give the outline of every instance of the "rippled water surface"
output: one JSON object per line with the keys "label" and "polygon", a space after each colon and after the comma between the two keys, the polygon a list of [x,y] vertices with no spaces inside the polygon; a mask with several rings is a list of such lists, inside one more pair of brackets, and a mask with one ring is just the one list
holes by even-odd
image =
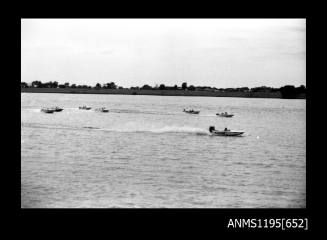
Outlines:
{"label": "rippled water surface", "polygon": [[[116,95],[21,93],[21,207],[143,207],[181,207],[202,208],[213,207],[221,208],[306,207],[306,141],[305,100],[231,98]],[[227,128],[246,131],[243,137],[228,137],[210,136],[207,128],[212,125],[219,129]],[[105,113],[77,109],[83,105],[108,108],[111,112]],[[40,107],[60,106],[65,109],[61,112],[49,114],[40,112]],[[225,111],[235,114],[231,119],[217,117],[215,113]],[[185,108],[193,108],[201,111],[199,115],[192,115],[181,112]]]}

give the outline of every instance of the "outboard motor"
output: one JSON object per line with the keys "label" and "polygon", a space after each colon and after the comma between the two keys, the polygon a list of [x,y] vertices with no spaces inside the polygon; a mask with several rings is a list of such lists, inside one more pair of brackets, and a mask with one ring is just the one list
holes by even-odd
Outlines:
{"label": "outboard motor", "polygon": [[210,126],[209,128],[209,132],[213,132],[215,129],[215,127],[214,126]]}

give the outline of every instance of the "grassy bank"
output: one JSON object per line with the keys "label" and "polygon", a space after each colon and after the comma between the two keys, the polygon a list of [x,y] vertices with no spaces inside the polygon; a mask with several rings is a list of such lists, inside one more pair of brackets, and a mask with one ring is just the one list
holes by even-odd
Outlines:
{"label": "grassy bank", "polygon": [[[42,93],[64,93],[69,94],[67,93],[74,94],[110,94],[133,95],[151,95],[174,96],[196,96],[219,97],[239,97],[262,98],[280,98],[282,97],[280,92],[230,92],[208,91],[195,91],[173,90],[147,90],[143,89],[139,90],[127,89],[94,89],[72,88],[21,88],[21,92]],[[295,98],[305,98],[305,95],[300,95]]]}

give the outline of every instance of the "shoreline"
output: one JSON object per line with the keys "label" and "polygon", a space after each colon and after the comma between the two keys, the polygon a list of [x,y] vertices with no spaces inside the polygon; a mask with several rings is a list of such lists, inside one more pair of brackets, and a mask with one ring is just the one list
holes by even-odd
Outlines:
{"label": "shoreline", "polygon": [[[197,90],[193,91],[187,90],[154,90],[138,89],[140,90],[132,89],[93,89],[71,88],[21,88],[21,93],[51,93],[74,94],[107,94],[130,95],[147,95],[170,96],[191,96],[214,97],[229,97],[252,98],[278,98],[282,99],[282,96],[280,92],[232,92],[210,91],[201,91]],[[306,99],[305,94],[300,94],[298,95],[291,99]]]}

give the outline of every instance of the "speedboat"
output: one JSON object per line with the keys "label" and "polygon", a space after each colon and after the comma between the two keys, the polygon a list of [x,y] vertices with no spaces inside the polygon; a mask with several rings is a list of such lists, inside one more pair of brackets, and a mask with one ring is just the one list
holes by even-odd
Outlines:
{"label": "speedboat", "polygon": [[43,109],[42,107],[41,112],[48,113],[53,113],[56,111],[54,109],[44,108]]}
{"label": "speedboat", "polygon": [[228,117],[229,118],[235,116],[233,114],[229,114],[226,112],[224,113],[218,113],[215,115],[222,117]]}
{"label": "speedboat", "polygon": [[101,108],[96,108],[95,111],[102,112],[109,112],[109,110],[103,107]]}
{"label": "speedboat", "polygon": [[232,131],[226,128],[223,131],[215,130],[215,127],[214,126],[210,126],[209,129],[209,131],[212,135],[217,136],[239,136],[243,134],[245,132],[239,131]]}
{"label": "speedboat", "polygon": [[56,112],[60,112],[64,109],[59,107],[57,107],[57,106],[52,109]]}
{"label": "speedboat", "polygon": [[81,107],[79,107],[79,109],[84,110],[90,110],[91,108],[92,107],[83,106]]}
{"label": "speedboat", "polygon": [[185,110],[185,109],[182,111],[190,114],[198,114],[201,112],[199,111],[194,111],[193,109],[189,110]]}

